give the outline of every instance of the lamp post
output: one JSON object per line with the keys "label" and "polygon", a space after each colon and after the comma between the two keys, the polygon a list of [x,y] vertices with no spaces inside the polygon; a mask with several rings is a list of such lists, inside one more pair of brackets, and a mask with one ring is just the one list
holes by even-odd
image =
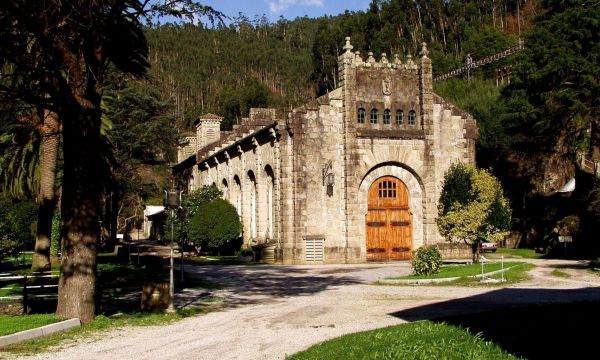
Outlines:
{"label": "lamp post", "polygon": [[179,208],[181,203],[181,192],[173,188],[174,189],[169,190],[165,190],[165,208],[171,209],[171,230],[170,253],[169,282],[169,304],[166,312],[173,312],[175,311],[173,303],[174,297],[174,259],[173,257],[174,253],[173,249],[174,231],[175,210]]}

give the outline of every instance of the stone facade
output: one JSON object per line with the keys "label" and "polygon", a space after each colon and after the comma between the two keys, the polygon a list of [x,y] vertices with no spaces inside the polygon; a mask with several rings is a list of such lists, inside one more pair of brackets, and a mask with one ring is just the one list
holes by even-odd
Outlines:
{"label": "stone facade", "polygon": [[182,156],[174,171],[188,191],[207,185],[216,184],[238,211],[242,219],[244,244],[268,248],[273,261],[288,264],[317,263],[358,263],[367,261],[367,235],[365,217],[368,210],[367,192],[374,182],[384,176],[391,176],[401,181],[408,190],[412,248],[443,242],[436,228],[437,205],[444,173],[453,162],[474,163],[474,143],[478,130],[473,118],[433,93],[431,63],[424,44],[419,65],[409,57],[403,64],[396,55],[392,61],[383,54],[378,62],[370,52],[365,60],[354,51],[348,38],[339,62],[340,87],[325,95],[293,110],[284,118],[278,118],[274,109],[252,109],[248,118],[228,133],[218,132],[219,117],[211,114],[201,117],[197,123],[197,154],[188,157]]}

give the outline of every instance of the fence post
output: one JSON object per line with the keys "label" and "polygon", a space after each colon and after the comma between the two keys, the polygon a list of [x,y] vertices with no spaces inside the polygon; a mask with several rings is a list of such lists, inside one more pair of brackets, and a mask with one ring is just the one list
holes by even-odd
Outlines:
{"label": "fence post", "polygon": [[27,314],[28,310],[27,311],[28,306],[27,295],[27,275],[24,275],[23,278],[23,295],[22,293],[23,301],[23,314]]}

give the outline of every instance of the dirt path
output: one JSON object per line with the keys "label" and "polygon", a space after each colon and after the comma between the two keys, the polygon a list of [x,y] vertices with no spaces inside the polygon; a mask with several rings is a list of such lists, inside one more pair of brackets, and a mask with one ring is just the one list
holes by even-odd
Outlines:
{"label": "dirt path", "polygon": [[[383,277],[410,273],[409,263],[385,264],[318,266],[237,266],[217,267],[199,266],[194,268],[194,273],[198,276],[225,284],[229,287],[213,294],[227,299],[225,310],[187,319],[170,325],[116,329],[97,339],[85,339],[77,343],[34,357],[42,359],[264,359],[279,359],[322,341],[345,334],[418,320],[472,311],[478,311],[516,305],[550,303],[600,299],[600,278],[582,269],[583,264],[574,261],[532,260],[538,266],[532,273],[532,279],[518,285],[507,287],[374,286],[369,284]],[[549,275],[557,267],[572,276],[565,279]]]}

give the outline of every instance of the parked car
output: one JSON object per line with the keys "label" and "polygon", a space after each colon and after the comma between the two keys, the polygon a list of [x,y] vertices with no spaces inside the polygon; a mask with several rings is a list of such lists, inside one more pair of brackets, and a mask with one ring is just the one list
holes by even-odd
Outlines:
{"label": "parked car", "polygon": [[480,242],[479,245],[479,251],[480,253],[491,252],[496,252],[498,246],[496,242]]}

